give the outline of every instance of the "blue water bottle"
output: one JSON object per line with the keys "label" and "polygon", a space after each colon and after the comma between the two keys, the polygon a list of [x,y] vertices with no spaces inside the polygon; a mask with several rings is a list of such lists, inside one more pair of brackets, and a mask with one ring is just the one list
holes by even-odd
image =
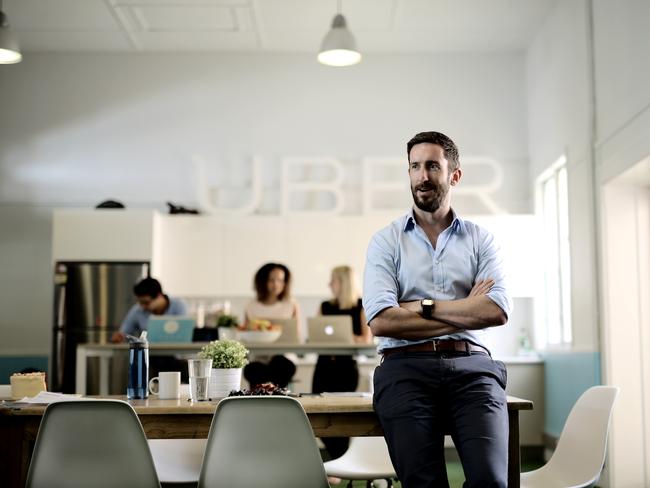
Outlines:
{"label": "blue water bottle", "polygon": [[129,343],[129,365],[128,374],[127,399],[147,399],[149,394],[148,385],[148,381],[149,345],[146,337],[148,332],[143,331],[140,338],[128,335],[127,336]]}

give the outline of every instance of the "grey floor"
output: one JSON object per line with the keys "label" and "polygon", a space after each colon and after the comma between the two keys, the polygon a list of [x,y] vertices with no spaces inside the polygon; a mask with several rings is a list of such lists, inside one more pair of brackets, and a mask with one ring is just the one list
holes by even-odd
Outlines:
{"label": "grey floor", "polygon": [[[450,488],[462,488],[463,483],[465,480],[462,468],[461,462],[447,462],[447,469]],[[522,463],[522,471],[526,472],[536,469],[544,464],[542,460],[538,461],[530,461]],[[163,483],[162,488],[192,488],[196,487],[196,484],[169,484]],[[366,488],[366,481],[354,481],[352,486],[355,488]],[[332,486],[340,488],[345,488],[348,484],[348,480],[343,480],[340,484]],[[401,484],[397,482],[392,485],[396,488],[401,488]],[[289,488],[296,488],[294,487],[286,487]]]}

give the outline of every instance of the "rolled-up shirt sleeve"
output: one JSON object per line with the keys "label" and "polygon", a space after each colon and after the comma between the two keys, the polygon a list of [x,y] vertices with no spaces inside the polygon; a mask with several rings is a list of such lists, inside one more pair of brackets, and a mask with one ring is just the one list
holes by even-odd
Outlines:
{"label": "rolled-up shirt sleeve", "polygon": [[392,239],[387,228],[374,235],[369,244],[364,274],[363,297],[363,306],[369,324],[383,309],[399,306],[398,302],[399,286],[397,279],[397,269],[395,257],[396,246]]}
{"label": "rolled-up shirt sleeve", "polygon": [[513,309],[513,302],[507,290],[507,279],[504,271],[503,260],[500,247],[492,234],[482,229],[479,241],[479,253],[478,270],[475,282],[486,279],[494,279],[494,284],[487,294],[487,296],[500,307],[508,317]]}

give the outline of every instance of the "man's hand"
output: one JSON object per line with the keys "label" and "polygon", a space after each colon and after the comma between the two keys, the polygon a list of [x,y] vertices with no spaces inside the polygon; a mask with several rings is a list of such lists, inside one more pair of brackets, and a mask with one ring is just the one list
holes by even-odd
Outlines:
{"label": "man's hand", "polygon": [[490,291],[495,282],[493,279],[488,279],[484,280],[477,281],[470,291],[468,297],[476,296],[485,295]]}
{"label": "man's hand", "polygon": [[116,331],[111,337],[111,342],[114,343],[119,343],[124,342],[125,338],[126,338],[124,334],[122,332],[118,331]]}

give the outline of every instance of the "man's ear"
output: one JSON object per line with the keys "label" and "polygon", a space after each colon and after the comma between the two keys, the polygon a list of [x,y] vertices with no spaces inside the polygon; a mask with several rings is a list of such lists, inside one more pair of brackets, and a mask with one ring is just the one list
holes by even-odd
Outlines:
{"label": "man's ear", "polygon": [[451,186],[454,186],[459,183],[460,180],[462,176],[462,171],[459,167],[452,172],[452,173],[450,181]]}

